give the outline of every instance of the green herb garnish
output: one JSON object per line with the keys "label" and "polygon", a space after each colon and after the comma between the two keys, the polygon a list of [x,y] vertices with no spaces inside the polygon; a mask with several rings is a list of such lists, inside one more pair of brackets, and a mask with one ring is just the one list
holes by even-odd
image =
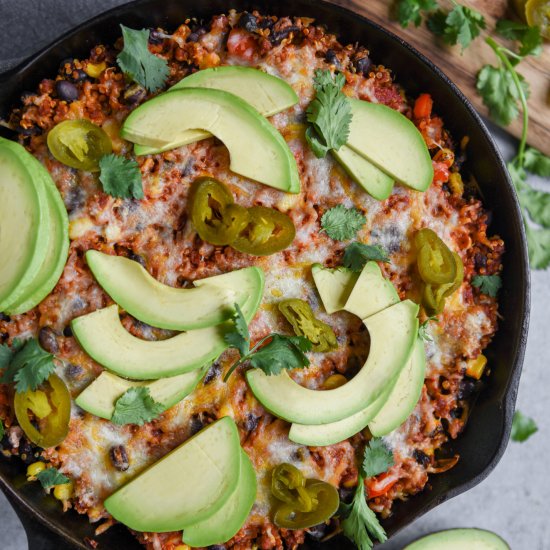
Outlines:
{"label": "green herb garnish", "polygon": [[423,12],[429,12],[437,9],[438,5],[435,0],[399,0],[396,5],[396,12],[397,18],[402,27],[405,28],[412,22],[417,28],[422,22],[422,16]]}
{"label": "green herb garnish", "polygon": [[358,209],[354,208],[347,208],[341,204],[326,211],[321,218],[322,231],[325,231],[331,239],[343,241],[354,238],[359,230],[365,225],[366,219]]}
{"label": "green herb garnish", "polygon": [[512,426],[511,439],[516,442],[524,442],[535,433],[538,431],[538,427],[533,419],[524,415],[518,410],[514,414]]}
{"label": "green herb garnish", "polygon": [[155,401],[150,395],[149,388],[145,387],[135,387],[127,390],[122,396],[117,399],[111,421],[115,424],[121,425],[130,424],[142,425],[153,420],[164,411],[163,405]]}
{"label": "green herb garnish", "polygon": [[369,245],[358,242],[354,242],[349,245],[344,252],[343,261],[344,266],[355,272],[360,272],[368,261],[374,261],[389,262],[390,260],[385,250],[379,245]]}
{"label": "green herb garnish", "polygon": [[69,478],[61,473],[55,468],[51,467],[52,468],[47,468],[39,472],[36,477],[40,482],[43,488],[47,489],[53,486],[65,484],[71,480]]}
{"label": "green herb garnish", "polygon": [[381,438],[372,438],[369,442],[365,449],[364,458],[362,465],[362,469],[363,473],[366,478],[375,476],[385,472],[392,466],[394,465],[394,459],[392,451],[388,449],[384,442]]}
{"label": "green herb garnish", "polygon": [[150,31],[146,29],[136,30],[121,25],[124,43],[124,47],[117,57],[117,62],[122,71],[131,79],[150,91],[154,92],[163,86],[169,74],[169,69],[166,60],[156,56],[149,51],[148,46]]}
{"label": "green herb garnish", "polygon": [[426,342],[430,342],[434,339],[428,334],[427,330],[428,326],[431,321],[435,322],[439,322],[438,318],[436,316],[432,316],[427,319],[419,326],[418,335],[419,338]]}
{"label": "green herb garnish", "polygon": [[435,34],[442,37],[445,42],[450,45],[460,44],[463,52],[472,41],[480,34],[481,30],[486,28],[486,23],[484,17],[477,11],[467,7],[458,4],[453,0],[454,8],[448,12],[441,10],[437,11],[429,17],[427,24],[429,29]]}
{"label": "green herb garnish", "polygon": [[479,289],[482,293],[495,298],[497,294],[502,285],[501,277],[498,275],[477,275],[472,278],[472,285]]}
{"label": "green herb garnish", "polygon": [[5,369],[0,382],[3,383],[11,383],[15,382],[15,388],[17,393],[22,393],[29,390],[34,391],[55,371],[54,356],[41,348],[37,340],[33,338],[22,343],[14,341],[12,348],[6,351],[7,346],[0,346],[0,367]]}
{"label": "green herb garnish", "polygon": [[351,107],[346,95],[341,91],[345,83],[345,76],[339,73],[333,78],[331,71],[316,69],[314,79],[314,87],[316,91],[316,95],[309,105],[306,112],[307,119],[311,124],[306,131],[306,139],[314,154],[319,158],[324,158],[330,149],[338,150],[348,140],[350,123],[352,118]]}
{"label": "green herb garnish", "polygon": [[114,197],[142,199],[144,195],[143,191],[141,173],[137,162],[114,154],[110,154],[102,157],[99,162],[100,170],[100,174],[99,178],[106,193]]}
{"label": "green herb garnish", "polygon": [[250,336],[246,321],[239,306],[235,303],[235,314],[233,319],[234,329],[228,332],[224,337],[229,346],[238,350],[241,356],[239,360],[231,367],[224,378],[226,382],[235,369],[246,362],[252,367],[261,369],[266,375],[277,375],[284,369],[305,368],[311,363],[304,353],[312,349],[312,344],[307,338],[299,336],[287,336],[273,333],[261,339],[254,347],[250,348]]}
{"label": "green herb garnish", "polygon": [[532,55],[536,56],[540,54],[542,50],[542,37],[540,32],[540,28],[527,25],[520,22],[502,19],[498,21],[496,27],[496,31],[502,36],[508,39],[520,42],[519,55],[522,56]]}

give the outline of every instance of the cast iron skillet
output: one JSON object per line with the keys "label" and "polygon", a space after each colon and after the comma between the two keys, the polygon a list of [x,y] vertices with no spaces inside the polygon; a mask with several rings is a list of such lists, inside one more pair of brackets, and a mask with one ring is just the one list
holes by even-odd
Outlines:
{"label": "cast iron skillet", "polygon": [[[120,34],[119,23],[136,28],[160,26],[170,31],[189,17],[206,18],[234,7],[237,11],[258,9],[265,14],[311,16],[338,35],[343,43],[359,42],[370,49],[372,60],[392,68],[397,80],[412,95],[427,91],[432,94],[437,110],[456,139],[469,135],[467,170],[474,175],[482,191],[485,205],[492,211],[491,234],[499,234],[506,243],[502,289],[499,296],[501,318],[498,332],[486,352],[491,371],[487,386],[479,395],[464,434],[445,448],[449,455],[460,453],[458,465],[447,473],[431,476],[427,489],[405,503],[396,503],[393,515],[383,523],[390,536],[442,502],[469,489],[484,479],[499,461],[508,442],[527,336],[529,308],[529,277],[527,247],[518,202],[503,161],[482,121],[469,102],[440,70],[405,42],[374,23],[352,12],[320,0],[151,0],[138,0],[109,11],[76,28],[27,61],[0,77],[0,113],[4,114],[23,91],[35,89],[40,80],[56,74],[61,59],[87,55],[93,46],[99,43],[112,43]],[[61,514],[59,503],[45,495],[38,485],[24,483],[24,467],[18,459],[0,461],[0,486],[20,515],[28,535],[31,550],[86,549],[85,537],[93,537],[93,528],[85,518],[73,512]],[[141,548],[125,528],[117,525],[99,537],[100,547],[105,550],[126,550]],[[323,548],[339,549],[352,547],[342,537],[325,542]]]}

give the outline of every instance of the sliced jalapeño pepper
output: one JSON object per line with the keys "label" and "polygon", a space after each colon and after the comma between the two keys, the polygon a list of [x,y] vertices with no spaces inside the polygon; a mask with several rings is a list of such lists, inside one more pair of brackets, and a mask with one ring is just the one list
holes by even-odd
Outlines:
{"label": "sliced jalape\u00f1o pepper", "polygon": [[231,244],[238,251],[257,256],[268,255],[281,251],[291,244],[295,236],[295,227],[290,217],[274,209],[260,206],[248,208],[249,218],[247,226],[241,231],[237,237]]}
{"label": "sliced jalape\u00f1o pepper", "polygon": [[291,505],[294,509],[306,512],[311,510],[313,506],[312,500],[305,488],[306,481],[299,469],[288,463],[282,463],[275,468],[272,473],[272,481],[271,488],[273,496],[284,503]]}
{"label": "sliced jalape\u00f1o pepper", "polygon": [[231,243],[246,226],[248,222],[248,213],[245,208],[235,204],[230,190],[222,183],[210,178],[201,178],[193,182],[190,192],[190,208],[192,221],[201,239],[215,245],[226,245]]}
{"label": "sliced jalape\u00f1o pepper", "polygon": [[313,345],[313,351],[320,352],[325,352],[333,350],[338,347],[336,337],[331,327],[315,317],[310,306],[306,301],[299,299],[290,299],[279,302],[278,307],[280,311],[292,326],[296,335],[306,337]]}
{"label": "sliced jalape\u00f1o pepper", "polygon": [[112,141],[104,130],[87,120],[81,119],[79,120],[67,120],[58,124],[48,133],[47,140],[48,148],[56,160],[70,167],[87,171],[99,171],[99,160],[105,155],[112,152]]}
{"label": "sliced jalape\u00f1o pepper", "polygon": [[[53,374],[36,391],[28,390],[22,393],[16,393],[14,401],[16,418],[20,426],[30,441],[42,448],[54,447],[63,441],[68,432],[70,418],[71,400],[69,392],[64,382],[57,375]],[[34,423],[29,416],[29,411],[34,415]]]}
{"label": "sliced jalape\u00f1o pepper", "polygon": [[435,284],[439,285],[453,282],[456,276],[456,262],[451,251],[443,241],[439,238],[435,232],[427,228],[419,230],[415,237],[415,243],[418,251],[417,260],[418,270],[423,281],[428,284]]}
{"label": "sliced jalape\u00f1o pepper", "polygon": [[454,293],[461,285],[463,281],[464,271],[462,260],[458,254],[453,252],[453,258],[456,264],[456,272],[454,280],[449,283],[441,285],[434,285],[426,284],[424,288],[423,297],[423,301],[426,311],[430,315],[436,315],[442,312],[444,308],[446,298]]}
{"label": "sliced jalape\u00f1o pepper", "polygon": [[315,505],[311,511],[305,512],[299,511],[290,504],[282,503],[276,510],[274,516],[274,523],[279,527],[290,529],[305,529],[324,522],[335,514],[340,504],[338,492],[331,484],[319,480],[309,479],[306,482],[305,489],[309,494]]}

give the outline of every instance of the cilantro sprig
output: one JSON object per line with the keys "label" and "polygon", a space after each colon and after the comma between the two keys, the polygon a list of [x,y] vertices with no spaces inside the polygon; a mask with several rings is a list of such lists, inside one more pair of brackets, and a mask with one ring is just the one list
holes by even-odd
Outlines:
{"label": "cilantro sprig", "polygon": [[51,467],[43,470],[36,474],[36,478],[41,484],[44,489],[48,489],[53,486],[65,484],[71,480],[68,477],[61,473],[55,468]]}
{"label": "cilantro sprig", "polygon": [[345,267],[355,272],[360,272],[368,261],[375,260],[373,261],[389,262],[390,260],[385,250],[379,245],[369,245],[358,242],[353,242],[344,250],[343,263]]}
{"label": "cilantro sprig", "polygon": [[4,373],[0,379],[1,383],[15,383],[15,388],[17,393],[22,393],[28,390],[34,391],[55,371],[54,356],[42,349],[36,339],[32,338],[24,342],[14,341],[11,349],[6,345],[0,345],[0,368],[4,369]]}
{"label": "cilantro sprig", "polygon": [[422,22],[422,16],[424,12],[430,12],[436,10],[438,6],[437,2],[434,0],[399,0],[396,5],[396,12],[397,18],[402,27],[406,28],[410,23],[414,23],[416,27],[420,26]]}
{"label": "cilantro sprig", "polygon": [[332,239],[342,241],[349,240],[355,237],[358,231],[360,231],[366,222],[364,215],[357,208],[347,208],[343,205],[337,205],[324,213],[321,219],[322,230]]}
{"label": "cilantro sprig", "polygon": [[144,196],[143,192],[141,172],[139,166],[135,160],[129,159],[113,154],[102,156],[99,163],[100,169],[100,174],[99,178],[105,192],[114,197],[142,199]]}
{"label": "cilantro sprig", "polygon": [[479,36],[482,30],[486,28],[486,23],[484,17],[477,11],[459,4],[452,0],[454,5],[451,11],[438,10],[429,17],[427,24],[432,33],[442,37],[445,42],[450,45],[460,44],[462,51],[467,48],[474,39]]}
{"label": "cilantro sprig", "polygon": [[512,426],[511,439],[516,442],[524,442],[535,433],[539,430],[534,420],[531,418],[522,414],[518,409],[514,414]]}
{"label": "cilantro sprig", "polygon": [[432,342],[433,340],[432,336],[427,332],[428,327],[430,322],[440,322],[436,316],[431,316],[422,323],[420,325],[418,331],[418,337],[422,339],[423,341],[428,342]]}
{"label": "cilantro sprig", "polygon": [[498,275],[477,275],[472,278],[472,285],[477,288],[479,288],[482,293],[495,298],[497,294],[502,285],[501,277],[497,274]]}
{"label": "cilantro sprig", "polygon": [[135,387],[129,389],[121,396],[117,399],[111,421],[115,424],[121,425],[130,424],[142,425],[153,420],[164,411],[164,406],[153,399],[150,395],[149,388],[145,387]]}
{"label": "cilantro sprig", "polygon": [[148,48],[148,43],[150,31],[146,29],[138,30],[132,29],[120,24],[124,42],[124,47],[117,57],[117,62],[122,71],[131,79],[150,91],[154,92],[163,86],[169,74],[169,69],[166,61],[150,52]]}
{"label": "cilantro sprig", "polygon": [[358,483],[352,504],[341,503],[339,514],[342,518],[341,526],[344,534],[361,550],[369,550],[374,547],[371,537],[375,538],[381,543],[388,539],[374,512],[368,507],[365,494],[364,480],[387,471],[394,463],[393,453],[388,449],[379,437],[371,440],[365,450],[363,461],[358,476]]}
{"label": "cilantro sprig", "polygon": [[261,339],[250,349],[250,336],[246,321],[239,306],[235,303],[235,312],[233,320],[234,328],[227,333],[224,337],[229,346],[238,350],[241,356],[239,360],[231,367],[224,378],[225,382],[239,365],[247,363],[252,367],[261,369],[266,375],[276,375],[285,369],[305,368],[310,364],[305,352],[312,350],[312,343],[306,338],[299,336],[287,336],[273,333]]}
{"label": "cilantro sprig", "polygon": [[333,77],[330,71],[317,69],[313,80],[316,95],[309,105],[306,112],[307,119],[311,124],[306,131],[306,139],[314,154],[319,158],[324,158],[331,148],[337,150],[347,141],[349,134],[349,128],[352,117],[351,106],[345,94],[341,91],[345,83],[345,78],[343,74],[337,74]]}

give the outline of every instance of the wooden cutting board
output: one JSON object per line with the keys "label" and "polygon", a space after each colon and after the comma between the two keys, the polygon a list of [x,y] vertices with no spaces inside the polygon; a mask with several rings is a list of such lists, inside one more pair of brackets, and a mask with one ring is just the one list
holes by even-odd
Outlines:
{"label": "wooden cutting board", "polygon": [[[511,19],[516,17],[507,0],[461,0],[461,4],[471,7],[482,13],[487,21],[487,31],[473,42],[462,55],[460,46],[449,47],[430,32],[424,24],[417,28],[411,25],[405,30],[391,17],[392,0],[330,0],[367,17],[403,38],[436,64],[461,90],[483,116],[488,116],[488,112],[475,88],[477,73],[484,64],[498,65],[494,51],[484,42],[484,37],[493,30],[497,19],[505,17]],[[550,156],[550,43],[546,41],[541,55],[536,58],[530,57],[519,65],[518,70],[530,84],[529,112],[530,116],[528,138],[529,144]],[[521,134],[522,124],[519,116],[506,130],[518,138]],[[497,41],[507,43],[504,39],[497,37]]]}

